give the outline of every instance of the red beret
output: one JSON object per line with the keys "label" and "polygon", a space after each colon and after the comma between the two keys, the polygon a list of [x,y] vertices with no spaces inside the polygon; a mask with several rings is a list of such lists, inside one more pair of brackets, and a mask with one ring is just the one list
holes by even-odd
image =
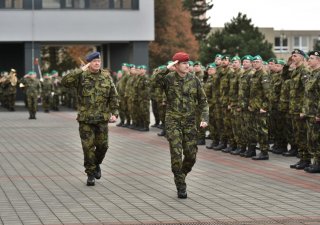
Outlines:
{"label": "red beret", "polygon": [[179,60],[177,61],[181,62],[185,62],[190,60],[188,59],[190,59],[188,54],[184,52],[179,52],[175,54],[172,58],[173,61]]}

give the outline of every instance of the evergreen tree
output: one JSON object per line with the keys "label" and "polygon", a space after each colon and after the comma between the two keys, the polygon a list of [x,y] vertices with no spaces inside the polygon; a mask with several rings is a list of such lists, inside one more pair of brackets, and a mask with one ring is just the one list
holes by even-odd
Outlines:
{"label": "evergreen tree", "polygon": [[209,21],[210,17],[206,18],[206,12],[212,8],[213,6],[212,1],[200,0],[184,0],[184,8],[185,8],[190,11],[191,15],[192,27],[192,31],[198,41],[201,41],[205,39],[209,33],[211,29],[210,24],[208,24],[208,19]]}
{"label": "evergreen tree", "polygon": [[149,46],[150,68],[154,68],[165,63],[170,60],[174,53],[180,51],[184,51],[188,53],[193,60],[197,59],[198,55],[199,45],[196,39],[191,30],[191,16],[188,11],[183,9],[182,1],[162,0],[156,0],[155,3],[155,41],[151,42]]}
{"label": "evergreen tree", "polygon": [[313,48],[315,50],[320,50],[320,40],[317,40],[314,45]]}
{"label": "evergreen tree", "polygon": [[232,19],[230,23],[226,23],[224,28],[213,33],[207,38],[206,42],[202,43],[200,47],[200,58],[203,63],[208,63],[213,61],[214,57],[217,53],[224,54],[237,55],[241,57],[245,55],[250,54],[254,56],[259,54],[263,59],[268,59],[275,56],[272,50],[272,44],[266,41],[264,36],[258,29],[258,28],[251,24],[251,19],[248,19],[246,15],[243,15],[239,12],[237,17]]}

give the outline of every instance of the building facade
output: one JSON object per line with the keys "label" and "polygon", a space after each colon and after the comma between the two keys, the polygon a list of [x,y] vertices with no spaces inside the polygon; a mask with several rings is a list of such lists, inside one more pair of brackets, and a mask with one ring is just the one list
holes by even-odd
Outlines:
{"label": "building facade", "polygon": [[39,58],[41,62],[40,54],[41,46],[48,45],[95,45],[102,52],[103,66],[111,68],[113,70],[119,69],[122,62],[127,62],[137,64],[144,64],[148,65],[149,60],[148,51],[148,46],[149,42],[154,40],[154,0],[0,0],[0,27],[1,31],[0,40],[0,70],[8,70],[15,67],[19,74],[24,74],[30,70],[35,70],[34,59]]}

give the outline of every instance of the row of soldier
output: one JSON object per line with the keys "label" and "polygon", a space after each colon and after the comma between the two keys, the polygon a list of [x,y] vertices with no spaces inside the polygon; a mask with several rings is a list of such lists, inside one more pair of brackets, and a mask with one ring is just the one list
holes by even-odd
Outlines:
{"label": "row of soldier", "polygon": [[[195,74],[202,82],[207,96],[210,110],[209,138],[213,141],[206,148],[211,149],[258,160],[268,160],[270,151],[276,154],[281,154],[285,156],[296,156],[300,158],[298,162],[290,166],[290,168],[303,169],[307,172],[314,173],[320,173],[320,131],[320,104],[319,100],[320,88],[319,78],[320,74],[320,60],[319,51],[315,51],[305,54],[302,50],[296,49],[288,60],[271,58],[266,64],[260,55],[253,56],[247,55],[242,57],[217,54],[214,63],[207,65],[204,71],[200,62],[189,62],[190,72]],[[150,80],[150,93],[156,124],[165,124],[165,107],[166,103],[165,94],[152,82],[154,76],[166,68],[166,66],[159,66],[154,72]],[[198,145],[205,144],[206,129],[198,127]],[[125,119],[130,117],[123,116],[119,126],[125,126]],[[165,130],[158,135],[165,135]],[[259,155],[255,150],[260,149]],[[131,119],[127,119],[128,126]],[[200,120],[200,115],[195,116]],[[269,143],[273,144],[271,149]]]}

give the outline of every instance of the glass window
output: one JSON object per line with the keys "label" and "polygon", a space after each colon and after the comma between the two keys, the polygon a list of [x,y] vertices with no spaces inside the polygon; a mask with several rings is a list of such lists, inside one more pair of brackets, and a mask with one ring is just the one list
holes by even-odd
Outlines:
{"label": "glass window", "polygon": [[300,44],[300,38],[298,37],[294,37],[294,46],[299,46]]}
{"label": "glass window", "polygon": [[105,9],[110,8],[110,5],[109,0],[90,0],[90,8],[93,9]]}
{"label": "glass window", "polygon": [[77,9],[81,8],[81,9],[85,8],[85,0],[65,0],[65,8],[73,8]]}
{"label": "glass window", "polygon": [[23,0],[5,0],[5,6],[3,7],[7,8],[20,9],[24,8],[23,7]]}
{"label": "glass window", "polygon": [[280,46],[280,37],[275,37],[275,46]]}
{"label": "glass window", "polygon": [[42,8],[47,9],[56,9],[61,8],[60,4],[60,0],[42,0]]}
{"label": "glass window", "polygon": [[307,47],[308,45],[308,41],[307,37],[303,37],[301,38],[302,42],[301,40],[301,44],[303,47]]}
{"label": "glass window", "polygon": [[121,7],[121,0],[114,0],[114,8],[116,9],[120,9]]}
{"label": "glass window", "polygon": [[123,7],[121,8],[128,9],[132,9],[132,0],[123,0]]}

